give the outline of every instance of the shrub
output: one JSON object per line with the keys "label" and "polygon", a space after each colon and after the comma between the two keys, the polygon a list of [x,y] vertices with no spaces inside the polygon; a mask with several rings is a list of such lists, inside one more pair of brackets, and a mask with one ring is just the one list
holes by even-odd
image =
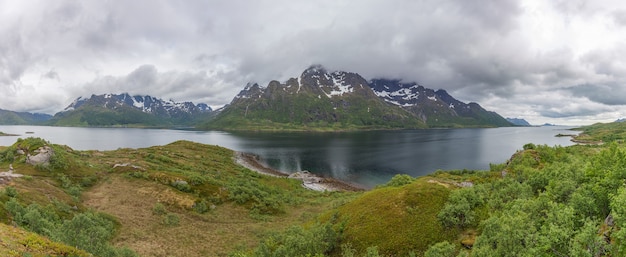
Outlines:
{"label": "shrub", "polygon": [[442,241],[444,242],[440,242],[433,245],[425,252],[424,257],[454,257],[455,255],[455,246],[447,241]]}
{"label": "shrub", "polygon": [[396,187],[405,186],[403,185],[411,184],[414,180],[415,182],[415,178],[405,174],[398,174],[393,177],[392,178],[385,186]]}
{"label": "shrub", "polygon": [[186,181],[182,180],[177,180],[173,182],[172,181],[171,185],[180,191],[185,192],[192,192],[192,189],[190,185]]}
{"label": "shrub", "polygon": [[162,224],[169,226],[178,226],[180,221],[180,219],[177,214],[171,213],[167,213],[164,217],[162,221]]}
{"label": "shrub", "polygon": [[156,203],[153,208],[152,211],[154,215],[163,215],[167,213],[167,211],[165,207],[162,203]]}
{"label": "shrub", "polygon": [[17,197],[18,193],[16,189],[15,188],[11,186],[7,186],[5,189],[5,195],[7,195],[9,197],[13,198]]}
{"label": "shrub", "polygon": [[196,202],[193,207],[193,209],[197,212],[201,214],[205,213],[209,211],[209,206],[208,208],[206,201],[204,200],[200,200],[202,201],[196,201]]}
{"label": "shrub", "polygon": [[529,150],[536,149],[536,145],[532,143],[528,143],[524,145],[523,148],[525,150]]}

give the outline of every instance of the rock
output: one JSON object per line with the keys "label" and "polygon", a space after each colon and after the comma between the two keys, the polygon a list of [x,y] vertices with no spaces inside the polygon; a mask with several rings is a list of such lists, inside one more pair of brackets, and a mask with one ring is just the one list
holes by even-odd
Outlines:
{"label": "rock", "polygon": [[41,147],[35,151],[36,155],[32,156],[31,155],[27,155],[26,159],[26,163],[28,164],[35,165],[44,165],[44,166],[48,165],[51,158],[54,154],[54,150],[50,147],[48,146],[44,146],[42,147]]}
{"label": "rock", "polygon": [[302,180],[305,183],[319,183],[323,182],[323,178],[320,177],[311,173],[310,172],[305,170],[305,171],[296,172],[289,175],[288,177],[290,178]]}
{"label": "rock", "polygon": [[19,149],[15,152],[19,155],[24,155],[25,154],[24,150],[20,149]]}
{"label": "rock", "polygon": [[144,168],[139,166],[133,165],[132,165],[129,163],[125,163],[121,164],[115,164],[113,167],[113,169],[120,167],[131,167],[133,169],[141,170],[145,170]]}
{"label": "rock", "polygon": [[455,183],[455,185],[457,185],[459,187],[470,187],[474,186],[473,182],[467,181],[463,181],[465,182]]}
{"label": "rock", "polygon": [[605,225],[610,226],[608,227],[613,227],[614,225],[614,220],[611,214],[610,214],[605,218],[605,222],[604,220]]}

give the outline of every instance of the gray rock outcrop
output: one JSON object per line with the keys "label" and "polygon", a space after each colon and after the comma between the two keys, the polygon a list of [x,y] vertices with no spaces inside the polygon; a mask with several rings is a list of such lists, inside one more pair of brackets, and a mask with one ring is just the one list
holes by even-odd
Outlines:
{"label": "gray rock outcrop", "polygon": [[44,146],[34,151],[35,155],[30,155],[29,153],[26,157],[26,162],[27,164],[36,165],[48,165],[52,156],[54,155],[54,151],[51,147],[47,146]]}

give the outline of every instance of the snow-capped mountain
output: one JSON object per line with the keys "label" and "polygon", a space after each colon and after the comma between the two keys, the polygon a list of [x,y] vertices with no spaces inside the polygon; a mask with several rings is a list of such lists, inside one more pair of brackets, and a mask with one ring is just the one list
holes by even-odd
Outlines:
{"label": "snow-capped mountain", "polygon": [[175,102],[171,100],[167,101],[147,95],[145,96],[131,96],[127,93],[119,94],[120,95],[115,94],[93,95],[88,98],[79,97],[63,110],[68,111],[74,110],[86,104],[99,105],[104,108],[110,109],[114,109],[126,106],[127,107],[133,107],[145,113],[154,114],[160,116],[168,116],[170,117],[178,115],[181,113],[195,114],[203,112],[212,111],[208,105],[204,104],[195,105],[191,102]]}
{"label": "snow-capped mountain", "polygon": [[511,124],[505,119],[496,113],[485,110],[478,103],[471,103],[467,104],[456,99],[450,95],[444,90],[435,90],[424,87],[416,83],[403,83],[399,80],[377,79],[372,79],[369,84],[376,94],[387,102],[405,109],[415,114],[421,119],[431,126],[510,126]]}
{"label": "snow-capped mountain", "polygon": [[63,119],[67,120],[67,117],[80,116],[72,121],[72,125],[79,119],[79,125],[85,125],[102,126],[132,124],[161,125],[186,125],[194,122],[198,117],[205,116],[213,111],[207,104],[200,104],[196,105],[191,102],[175,102],[171,100],[167,101],[151,96],[132,96],[126,93],[121,94],[115,94],[93,95],[88,98],[79,97],[75,100],[61,112],[56,114],[53,120],[57,125],[59,122],[64,125]]}
{"label": "snow-capped mountain", "polygon": [[355,73],[340,71],[329,72],[323,67],[319,65],[314,65],[304,71],[300,76],[290,79],[283,83],[276,81],[272,81],[265,87],[255,84],[248,84],[233,100],[207,127],[212,128],[235,129],[251,129],[273,127],[292,127],[296,129],[321,128],[331,127],[335,129],[380,128],[420,128],[425,127],[424,123],[414,118],[412,114],[387,103],[373,92],[364,78]]}
{"label": "snow-capped mountain", "polygon": [[306,129],[311,127],[354,128],[419,128],[427,126],[434,127],[496,126],[511,126],[506,120],[496,113],[487,111],[475,103],[466,104],[453,98],[444,90],[435,91],[414,83],[401,83],[397,80],[374,79],[369,82],[357,73],[341,71],[328,72],[325,68],[319,65],[314,65],[304,71],[299,77],[290,79],[283,83],[272,81],[265,87],[255,84],[248,84],[216,118],[208,127],[230,129],[271,126],[280,127],[294,127],[298,129]]}

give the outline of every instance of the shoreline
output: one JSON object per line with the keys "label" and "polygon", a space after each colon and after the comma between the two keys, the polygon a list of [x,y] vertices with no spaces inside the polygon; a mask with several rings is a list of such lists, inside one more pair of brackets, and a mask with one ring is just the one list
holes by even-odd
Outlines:
{"label": "shoreline", "polygon": [[263,165],[257,155],[235,151],[235,162],[240,165],[258,173],[270,176],[288,178],[302,180],[302,186],[308,189],[321,192],[326,191],[342,191],[347,192],[366,191],[366,188],[362,186],[353,184],[333,178],[329,178],[313,174],[307,171],[302,171],[291,174]]}

